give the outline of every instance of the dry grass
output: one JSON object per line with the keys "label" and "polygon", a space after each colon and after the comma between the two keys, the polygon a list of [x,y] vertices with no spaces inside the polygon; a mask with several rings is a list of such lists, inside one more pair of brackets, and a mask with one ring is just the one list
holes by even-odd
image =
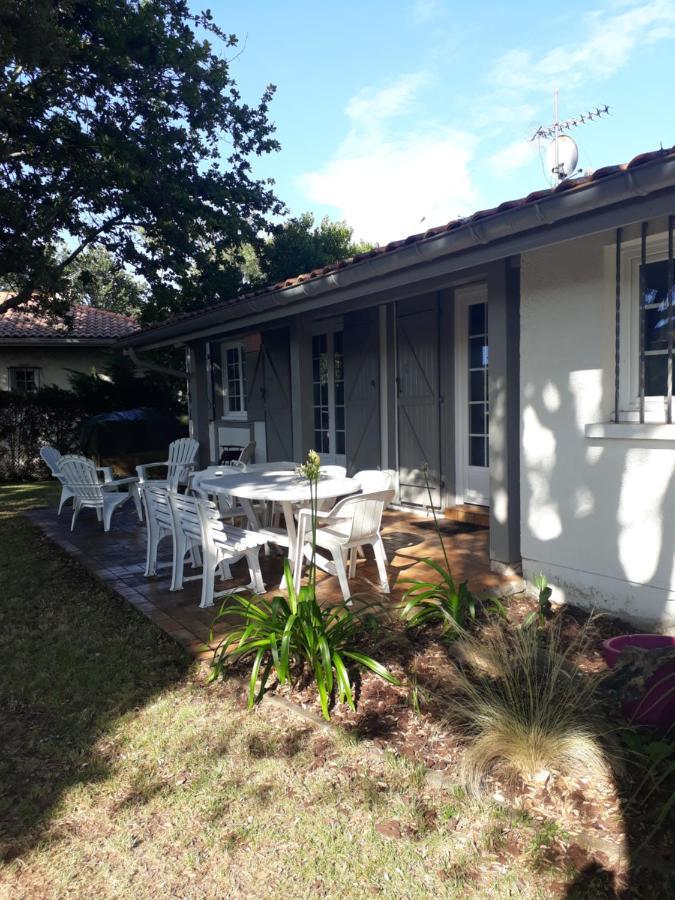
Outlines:
{"label": "dry grass", "polygon": [[515,629],[497,625],[477,638],[466,637],[454,647],[460,664],[449,701],[448,719],[461,729],[466,739],[463,766],[464,782],[476,792],[487,775],[495,772],[502,778],[533,780],[551,771],[569,775],[587,775],[604,780],[611,776],[611,760],[616,767],[618,762],[609,727],[598,703],[598,679],[579,670],[573,660],[585,652],[586,634],[565,647],[558,626],[554,623],[544,631],[531,627]]}
{"label": "dry grass", "polygon": [[0,680],[0,851],[0,898],[94,897],[99,898],[348,897],[423,898],[430,897],[552,897],[551,883],[570,876],[563,865],[551,864],[543,875],[529,848],[556,840],[553,826],[512,815],[492,803],[472,801],[460,790],[429,788],[420,768],[332,731],[327,733],[267,704],[249,713],[232,684],[205,685],[204,678],[180,648],[118,598],[102,588],[15,513],[51,489],[0,488],[0,575],[3,587],[0,629],[3,676]]}

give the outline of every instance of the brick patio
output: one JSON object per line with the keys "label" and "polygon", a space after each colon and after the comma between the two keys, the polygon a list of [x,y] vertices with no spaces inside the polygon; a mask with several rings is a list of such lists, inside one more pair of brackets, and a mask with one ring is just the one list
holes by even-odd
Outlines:
{"label": "brick patio", "polygon": [[[74,533],[70,533],[71,510],[65,509],[59,519],[54,508],[30,510],[27,514],[32,522],[67,553],[196,656],[203,657],[210,655],[209,632],[215,609],[199,609],[200,581],[188,582],[182,592],[169,592],[170,568],[161,568],[157,577],[144,578],[146,537],[144,525],[138,523],[133,507],[129,504],[114,514],[110,532],[105,535],[92,510],[83,511],[76,524]],[[428,577],[429,570],[419,564],[420,559],[427,557],[443,562],[432,519],[401,512],[388,512],[384,515],[382,533],[390,565],[389,573],[393,602],[399,601],[404,589],[398,579],[413,577]],[[457,581],[468,580],[470,588],[477,593],[487,592],[502,596],[522,590],[522,581],[519,577],[498,575],[490,570],[488,555],[488,530],[474,525],[443,520],[445,544],[453,576]],[[359,560],[356,578],[350,582],[355,594],[386,596],[379,593],[376,566],[371,559]],[[261,556],[263,576],[269,589],[278,585],[282,571],[282,557],[278,555]],[[319,572],[319,598],[328,602],[337,600],[341,595],[335,578]],[[243,584],[249,581],[245,563],[239,562],[233,568],[233,575]],[[170,561],[171,542],[169,538],[160,544],[159,562]]]}

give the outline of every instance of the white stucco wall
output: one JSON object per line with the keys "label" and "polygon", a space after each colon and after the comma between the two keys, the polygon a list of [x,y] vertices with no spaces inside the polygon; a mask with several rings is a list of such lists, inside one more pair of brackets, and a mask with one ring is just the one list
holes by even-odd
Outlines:
{"label": "white stucco wall", "polygon": [[521,545],[524,573],[528,578],[542,570],[557,588],[558,599],[616,612],[635,620],[675,630],[675,442],[626,439],[588,439],[583,431],[588,423],[609,422],[614,400],[614,271],[612,251],[613,233],[528,253],[523,257],[521,275]]}
{"label": "white stucco wall", "polygon": [[9,390],[9,367],[39,367],[41,371],[41,387],[54,385],[69,390],[68,369],[89,373],[95,367],[100,368],[104,360],[105,351],[99,348],[55,348],[51,349],[10,347],[1,347],[0,352],[0,390]]}

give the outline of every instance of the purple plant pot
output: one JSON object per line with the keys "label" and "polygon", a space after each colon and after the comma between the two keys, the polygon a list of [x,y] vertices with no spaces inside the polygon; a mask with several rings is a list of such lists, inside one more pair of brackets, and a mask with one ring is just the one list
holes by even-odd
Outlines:
{"label": "purple plant pot", "polygon": [[[638,700],[625,700],[623,704],[624,714],[631,723],[653,726],[667,730],[675,721],[675,663],[669,662],[659,668],[645,683],[645,694]],[[665,649],[675,649],[675,637],[655,634],[629,634],[615,637],[603,642],[602,651],[606,661],[610,668],[614,666],[624,648],[630,646],[642,647],[648,650]]]}

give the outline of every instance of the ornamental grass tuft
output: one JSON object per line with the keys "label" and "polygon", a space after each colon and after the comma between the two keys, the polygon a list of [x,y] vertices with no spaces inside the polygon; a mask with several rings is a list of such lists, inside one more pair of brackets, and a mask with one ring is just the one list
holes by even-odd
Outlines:
{"label": "ornamental grass tuft", "polygon": [[467,635],[454,645],[457,662],[456,678],[448,695],[447,720],[463,734],[466,742],[461,774],[467,787],[477,793],[487,776],[494,774],[507,780],[540,778],[550,772],[606,778],[619,763],[617,746],[600,705],[598,676],[581,671],[573,660],[588,646],[587,629],[577,640],[564,644],[557,621],[547,629],[518,628],[496,623],[479,638]]}

